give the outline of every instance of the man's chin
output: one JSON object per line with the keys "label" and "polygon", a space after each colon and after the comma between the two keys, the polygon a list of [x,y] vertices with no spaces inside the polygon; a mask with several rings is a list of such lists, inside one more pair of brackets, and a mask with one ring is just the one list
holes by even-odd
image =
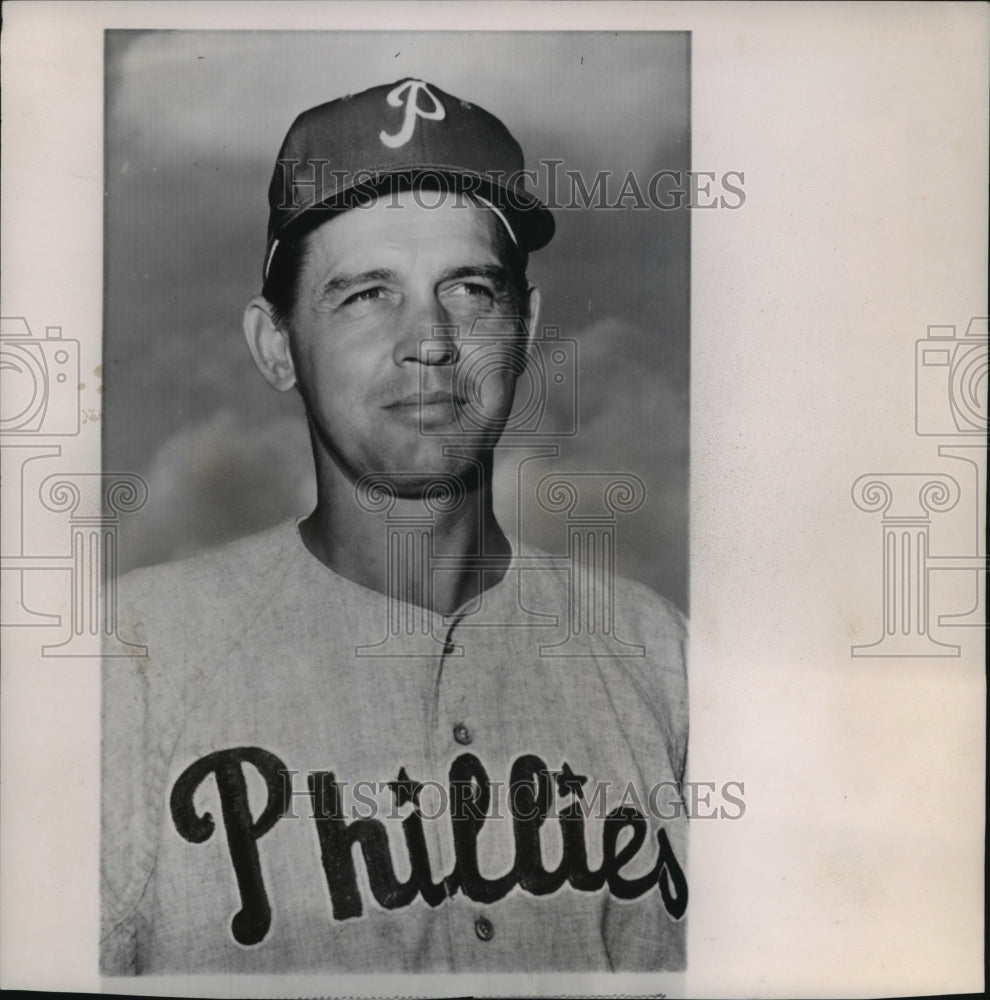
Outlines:
{"label": "man's chin", "polygon": [[398,498],[425,500],[428,504],[432,498],[457,495],[463,496],[479,489],[491,467],[491,446],[480,450],[475,444],[451,440],[443,445],[431,443],[429,447],[390,456],[390,461],[381,463],[378,470],[361,478],[363,482],[387,491]]}

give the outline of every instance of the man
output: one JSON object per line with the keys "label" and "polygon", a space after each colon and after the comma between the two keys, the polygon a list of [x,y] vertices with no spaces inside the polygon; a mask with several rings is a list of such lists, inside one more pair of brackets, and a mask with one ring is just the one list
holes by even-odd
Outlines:
{"label": "man", "polygon": [[[319,106],[297,117],[283,143],[271,185],[263,290],[245,308],[244,332],[255,363],[270,386],[302,396],[312,439],[318,500],[309,516],[180,563],[134,572],[120,585],[120,632],[148,647],[147,659],[106,662],[104,675],[103,878],[102,969],[109,974],[166,972],[659,970],[684,968],[686,821],[678,794],[686,756],[685,631],[678,612],[643,588],[528,548],[504,534],[491,509],[492,452],[506,424],[539,309],[539,293],[526,282],[526,257],[553,237],[553,217],[524,187],[521,150],[497,118],[422,81],[404,80]],[[542,499],[552,507],[566,484],[547,482]]]}

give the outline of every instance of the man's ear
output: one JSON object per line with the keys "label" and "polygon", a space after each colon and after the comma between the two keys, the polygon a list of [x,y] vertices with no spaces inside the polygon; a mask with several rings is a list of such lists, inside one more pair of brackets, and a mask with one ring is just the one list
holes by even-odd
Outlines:
{"label": "man's ear", "polygon": [[526,322],[530,341],[535,337],[541,309],[541,295],[539,289],[534,286],[530,286],[527,292],[527,305]]}
{"label": "man's ear", "polygon": [[262,296],[256,296],[250,300],[245,309],[243,320],[243,332],[254,363],[269,385],[281,392],[289,391],[296,383],[295,370],[290,351],[287,333],[273,321],[271,304]]}

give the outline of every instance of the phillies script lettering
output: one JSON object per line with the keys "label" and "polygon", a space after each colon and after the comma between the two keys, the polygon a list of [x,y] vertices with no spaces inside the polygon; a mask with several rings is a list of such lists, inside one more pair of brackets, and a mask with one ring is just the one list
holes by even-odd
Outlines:
{"label": "phillies script lettering", "polygon": [[[583,811],[575,802],[555,812],[561,824],[562,860],[552,871],[544,867],[539,834],[553,803],[552,773],[537,755],[519,756],[511,766],[509,811],[512,817],[515,852],[514,865],[502,876],[488,879],[480,874],[477,841],[491,806],[491,782],[479,758],[467,752],[456,758],[449,769],[450,815],[455,857],[454,869],[436,882],[430,867],[426,836],[413,782],[405,777],[393,785],[397,798],[413,803],[413,811],[401,820],[411,873],[407,881],[397,880],[384,823],[374,818],[343,819],[342,791],[332,772],[310,771],[308,783],[319,850],[330,897],[333,918],[341,922],[364,914],[353,851],[356,844],[363,855],[371,893],[378,904],[389,911],[409,906],[418,895],[432,908],[458,893],[478,903],[495,903],[517,886],[535,896],[550,895],[568,883],[574,890],[592,893],[607,887],[612,896],[629,901],[657,888],[668,915],[677,920],[686,912],[688,884],[663,827],[657,831],[657,857],[649,873],[628,879],[620,873],[639,852],[647,838],[648,822],[638,809],[624,804],[604,817],[601,867],[589,869]],[[210,812],[197,813],[193,800],[198,787],[212,774],[216,783],[229,852],[242,904],[231,923],[233,938],[243,946],[261,943],[270,929],[272,913],[261,867],[258,843],[291,808],[291,773],[276,755],[255,746],[216,751],[194,762],[176,779],[169,802],[176,830],[187,841],[198,844],[210,839],[216,826]],[[256,820],[251,814],[244,768],[246,764],[256,770],[267,786],[266,804]]]}

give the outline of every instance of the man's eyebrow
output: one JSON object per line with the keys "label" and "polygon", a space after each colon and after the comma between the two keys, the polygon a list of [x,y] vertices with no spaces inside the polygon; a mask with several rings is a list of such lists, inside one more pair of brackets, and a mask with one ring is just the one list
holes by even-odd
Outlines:
{"label": "man's eyebrow", "polygon": [[478,264],[461,266],[449,268],[440,275],[440,282],[476,277],[489,279],[497,288],[504,288],[508,283],[508,272],[503,266],[492,264]]}
{"label": "man's eyebrow", "polygon": [[337,274],[325,281],[320,288],[320,298],[345,292],[358,285],[383,281],[395,281],[396,273],[389,269],[374,269],[354,274]]}

